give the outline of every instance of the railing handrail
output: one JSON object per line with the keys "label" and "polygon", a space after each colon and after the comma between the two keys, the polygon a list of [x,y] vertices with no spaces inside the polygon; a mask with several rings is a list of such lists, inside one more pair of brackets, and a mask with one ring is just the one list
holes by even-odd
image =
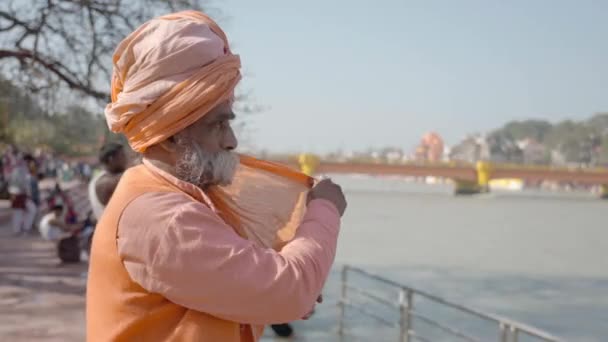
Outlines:
{"label": "railing handrail", "polygon": [[[360,268],[349,265],[344,265],[343,271],[345,275],[349,271],[355,272],[372,279],[401,290],[410,292],[430,300],[434,302],[448,306],[457,310],[471,314],[477,317],[497,324],[502,327],[510,329],[514,333],[520,332],[531,336],[543,339],[547,341],[560,341],[560,339],[546,332],[532,326],[493,314],[487,313],[452,302],[440,297],[418,289],[398,283],[398,282],[385,278]],[[353,289],[365,295],[369,298],[374,299],[374,295],[360,288],[355,287],[351,285],[343,284],[343,289]],[[343,282],[347,279],[343,277]],[[395,307],[400,307],[396,303]],[[383,299],[381,302],[385,302]]]}
{"label": "railing handrail", "polygon": [[500,317],[463,306],[459,304],[451,302],[440,297],[412,287],[404,285],[394,281],[382,277],[359,268],[348,265],[343,266],[348,269],[361,274],[397,288],[408,290],[428,299],[451,307],[460,310],[464,311],[484,319],[497,323],[504,322]]}

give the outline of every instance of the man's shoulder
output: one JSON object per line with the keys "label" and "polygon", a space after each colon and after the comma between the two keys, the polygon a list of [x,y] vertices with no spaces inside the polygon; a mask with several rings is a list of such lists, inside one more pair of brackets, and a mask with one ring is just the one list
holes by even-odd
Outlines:
{"label": "man's shoulder", "polygon": [[143,203],[157,206],[178,205],[192,202],[192,200],[187,194],[179,192],[159,191],[147,191],[138,196],[132,203]]}
{"label": "man's shoulder", "polygon": [[139,217],[143,212],[150,217],[161,217],[172,216],[179,211],[188,210],[205,210],[206,206],[201,203],[196,201],[186,194],[179,192],[171,192],[154,191],[150,192],[145,192],[134,199],[126,206],[124,215],[132,214]]}
{"label": "man's shoulder", "polygon": [[186,194],[177,192],[147,192],[140,195],[127,204],[120,217],[119,226],[119,231],[126,233],[125,228],[129,231],[142,229],[148,231],[158,226],[170,226],[175,220],[176,215],[187,213],[191,215],[203,215],[208,214],[209,208],[203,204],[194,200]]}
{"label": "man's shoulder", "polygon": [[121,178],[122,174],[123,173],[117,174],[113,174],[106,172],[105,172],[101,174],[96,178],[91,181],[96,183],[96,185],[103,184],[114,183]]}

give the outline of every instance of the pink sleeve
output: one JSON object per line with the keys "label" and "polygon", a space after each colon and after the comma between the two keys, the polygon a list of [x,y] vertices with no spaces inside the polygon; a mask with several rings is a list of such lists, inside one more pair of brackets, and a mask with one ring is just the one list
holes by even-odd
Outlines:
{"label": "pink sleeve", "polygon": [[[119,227],[119,250],[128,271],[132,278],[148,291],[162,294],[168,299],[180,305],[228,320],[251,324],[266,324],[286,322],[301,319],[313,306],[323,287],[335,257],[340,221],[339,215],[333,204],[324,200],[313,200],[294,239],[279,252],[259,247],[251,242],[240,237],[205,205],[188,200],[177,205],[159,202],[158,198],[153,201],[136,199],[125,211]],[[164,196],[163,200],[171,202],[164,193],[156,197]]]}

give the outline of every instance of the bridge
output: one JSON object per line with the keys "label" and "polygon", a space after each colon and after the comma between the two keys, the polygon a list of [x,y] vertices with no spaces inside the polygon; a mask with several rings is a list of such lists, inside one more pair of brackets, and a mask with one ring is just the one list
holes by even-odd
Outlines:
{"label": "bridge", "polygon": [[545,181],[583,185],[598,185],[601,189],[601,197],[608,200],[608,168],[572,168],[545,166],[535,166],[504,164],[500,164],[488,162],[478,162],[474,164],[450,162],[430,163],[424,163],[414,162],[395,164],[322,161],[314,155],[304,154],[297,159],[274,161],[297,168],[310,175],[321,174],[363,174],[380,176],[384,175],[418,177],[433,177],[451,179],[455,185],[455,194],[475,194],[489,191],[489,184],[492,179],[516,179],[528,182],[537,183]]}

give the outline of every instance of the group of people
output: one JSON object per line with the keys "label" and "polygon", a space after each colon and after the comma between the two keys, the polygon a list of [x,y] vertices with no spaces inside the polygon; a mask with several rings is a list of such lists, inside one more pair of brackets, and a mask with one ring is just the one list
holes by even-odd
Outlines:
{"label": "group of people", "polygon": [[[55,242],[57,246],[58,257],[63,262],[79,262],[83,256],[87,257],[90,249],[90,243],[95,224],[119,179],[115,176],[126,169],[126,159],[122,145],[114,143],[110,143],[103,146],[100,151],[99,160],[103,168],[94,179],[90,182],[88,195],[91,209],[85,219],[78,219],[84,214],[77,212],[70,196],[61,188],[62,172],[57,173],[53,165],[66,165],[41,156],[35,157],[31,154],[21,152],[12,146],[8,147],[0,159],[3,181],[6,185],[11,208],[13,233],[17,236],[29,235],[35,233],[37,229],[43,239]],[[38,182],[48,176],[49,172],[56,181],[56,186],[43,197]],[[81,172],[74,172],[82,182],[91,179],[89,172],[90,166],[84,163],[79,163],[89,167],[78,167]]]}
{"label": "group of people", "polygon": [[[88,258],[95,226],[111,196],[122,174],[127,166],[127,159],[122,145],[115,143],[104,144],[100,150],[99,161],[103,168],[88,184],[88,198],[91,210],[84,221],[77,222],[75,215],[65,215],[65,209],[63,203],[69,203],[70,199],[66,196],[61,198],[63,201],[56,202],[50,205],[51,211],[43,217],[40,223],[40,233],[47,240],[56,241],[59,258],[64,262],[79,262],[82,254]],[[71,211],[68,206],[68,213]]]}
{"label": "group of people", "polygon": [[29,154],[18,154],[18,156],[9,158],[5,156],[2,163],[3,168],[3,178],[6,185],[6,189],[9,195],[12,214],[12,224],[14,235],[20,235],[27,234],[32,232],[39,210],[41,203],[41,198],[39,184],[39,176],[36,162],[33,156]]}
{"label": "group of people", "polygon": [[37,148],[29,152],[25,152],[16,145],[11,144],[5,145],[0,143],[0,180],[8,181],[15,170],[21,166],[24,156],[29,156],[30,160],[35,161],[36,169],[39,178],[53,178],[62,181],[69,181],[76,178],[83,179],[90,178],[92,171],[91,165],[83,161],[74,160],[70,160],[58,156],[57,154],[42,148]]}

